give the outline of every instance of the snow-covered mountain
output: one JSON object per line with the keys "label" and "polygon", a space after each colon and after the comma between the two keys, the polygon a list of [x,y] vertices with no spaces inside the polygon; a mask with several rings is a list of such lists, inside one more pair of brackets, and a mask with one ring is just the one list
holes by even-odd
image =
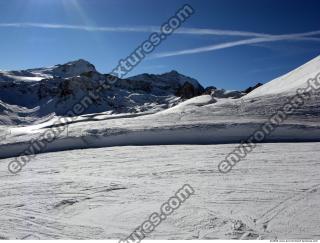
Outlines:
{"label": "snow-covered mountain", "polygon": [[87,72],[96,72],[95,66],[90,63],[89,62],[82,59],[80,59],[75,61],[69,62],[65,64],[59,65],[61,64],[48,68],[41,68],[31,69],[25,70],[37,76],[44,77],[55,77],[68,78],[77,76]]}
{"label": "snow-covered mountain", "polygon": [[[26,124],[36,122],[42,122],[54,116],[64,116],[72,107],[76,103],[91,91],[96,91],[102,82],[107,83],[107,75],[99,73],[92,64],[84,60],[80,59],[72,62],[47,68],[40,68],[17,71],[4,71],[0,72],[0,122],[3,124]],[[160,75],[150,74],[143,74],[125,79],[120,79],[109,88],[100,93],[98,98],[94,99],[94,104],[84,111],[83,114],[108,112],[108,114],[129,113],[152,113],[169,108],[187,99],[204,94],[210,94],[214,97],[221,98],[239,98],[245,94],[237,91],[231,92],[214,88],[214,90],[208,89],[205,90],[197,80],[183,75],[174,70]]]}
{"label": "snow-covered mountain", "polygon": [[[21,126],[0,126],[0,176],[3,192],[0,202],[4,209],[0,218],[0,239],[102,239],[125,238],[137,225],[137,218],[155,211],[159,201],[165,202],[177,189],[176,184],[190,183],[196,192],[191,198],[192,202],[184,205],[150,237],[154,239],[182,238],[189,239],[271,239],[288,238],[317,239],[319,230],[319,192],[320,92],[313,92],[309,100],[292,111],[264,141],[269,143],[259,144],[227,174],[220,173],[217,165],[238,147],[239,156],[243,155],[239,144],[264,126],[271,116],[283,107],[294,95],[296,88],[306,88],[310,78],[315,78],[320,66],[319,57],[292,72],[261,87],[256,86],[248,89],[253,92],[243,96],[243,92],[221,90],[214,87],[207,87],[201,95],[186,100],[178,96],[177,91],[185,85],[185,94],[200,88],[190,82],[173,78],[166,86],[162,75],[143,75],[137,78],[122,80],[105,92],[105,96],[94,105],[91,114],[85,114],[65,123],[56,123],[60,119],[55,115],[63,107],[67,108],[84,92],[95,88],[99,80],[106,77],[94,70],[83,73],[76,68],[69,72],[60,67],[58,72],[46,69],[5,73],[1,85],[6,85],[6,89],[0,89],[0,107],[0,119],[18,123],[23,118],[32,122],[31,117],[41,118],[38,123]],[[92,113],[101,107],[102,112],[110,108],[105,104],[123,104],[123,110],[119,107],[113,107],[113,111],[130,111],[131,114],[110,114],[106,112]],[[21,161],[21,171],[13,171],[11,166],[14,161]],[[137,112],[145,103],[150,105],[144,108],[150,113]],[[40,113],[51,109],[52,114]],[[8,170],[18,174],[10,175]],[[53,141],[49,135],[55,134]],[[35,157],[29,154],[40,153]],[[218,196],[212,198],[212,193]]]}
{"label": "snow-covered mountain", "polygon": [[[38,123],[24,127],[10,127],[11,136],[6,137],[4,148],[0,153],[0,157],[8,157],[19,154],[29,143],[30,139],[37,139],[46,129],[68,125],[68,132],[60,134],[56,140],[48,145],[43,152],[83,148],[128,145],[191,144],[236,143],[244,140],[267,122],[271,115],[280,110],[293,97],[295,87],[307,87],[309,78],[314,77],[319,66],[320,59],[319,57],[286,75],[281,81],[282,87],[288,87],[288,91],[275,89],[271,92],[263,86],[259,87],[248,94],[238,99],[228,96],[229,91],[222,91],[212,87],[206,90],[204,94],[184,101],[172,93],[172,87],[171,90],[155,88],[156,92],[141,90],[145,86],[137,88],[134,84],[139,81],[133,79],[133,84],[129,79],[118,84],[126,87],[113,87],[105,93],[115,97],[114,104],[122,104],[126,114],[112,114],[104,112],[85,114],[66,124],[56,125],[57,116],[42,116]],[[292,110],[291,114],[264,141],[320,141],[320,91],[312,93],[310,99],[306,100],[304,104]],[[86,78],[87,74],[65,79],[58,78],[46,79],[36,83],[46,82],[43,91],[48,90],[48,83],[53,82],[52,87],[62,84],[69,88],[57,89],[60,91],[65,89],[67,93],[49,93],[54,91],[49,87],[49,91],[42,94],[48,102],[40,104],[47,111],[54,97],[71,102],[72,98],[67,91],[79,93],[94,84],[91,78]],[[8,110],[15,111],[21,115],[25,112],[20,106],[11,105],[1,102],[2,116],[12,117]],[[40,110],[29,108],[28,114],[36,113]],[[266,86],[277,85],[277,80],[269,82]],[[141,113],[127,112],[130,107],[136,112],[139,108]],[[110,100],[104,99],[98,102],[105,104]],[[158,93],[167,91],[168,96]],[[155,99],[159,99],[157,104],[152,103]],[[140,106],[144,101],[148,106]],[[101,111],[106,110],[106,106],[102,106]],[[151,84],[148,80],[142,84]],[[299,82],[299,86],[291,86]],[[148,112],[143,112],[142,107]]]}
{"label": "snow-covered mountain", "polygon": [[[152,114],[113,114],[99,113],[82,115],[67,124],[55,124],[56,118],[40,120],[38,124],[21,127],[7,126],[0,142],[0,177],[3,191],[0,201],[4,209],[0,218],[0,239],[109,239],[126,237],[137,225],[137,218],[155,211],[160,201],[165,202],[177,189],[177,184],[190,183],[196,192],[185,205],[161,225],[161,229],[150,235],[152,239],[184,238],[189,239],[271,239],[288,238],[317,239],[319,230],[319,182],[320,100],[320,92],[314,92],[309,100],[289,115],[265,141],[278,143],[260,144],[228,174],[220,174],[218,164],[245,139],[263,126],[269,117],[292,98],[296,88],[307,87],[309,78],[314,78],[320,67],[319,57],[284,76],[256,89],[239,99],[234,99],[234,95],[243,93],[220,90],[214,87],[207,87],[203,95],[184,100],[176,96],[177,80],[171,86],[159,85],[153,80],[144,77],[122,80],[105,93],[118,97],[114,104],[127,100],[126,109],[133,106],[132,100],[137,99],[136,106],[141,107],[140,99],[145,98],[146,102],[163,97],[173,98],[168,104],[178,103],[173,107],[160,110]],[[3,81],[0,85],[7,85],[6,89],[1,89],[1,97],[9,103],[0,102],[0,113],[8,117],[25,114],[29,116],[49,107],[51,103],[58,100],[69,106],[73,96],[95,87],[97,81],[105,76],[92,70],[81,75],[75,68],[72,75],[79,74],[68,78],[54,76],[51,70],[40,69],[36,71],[17,72],[3,75],[8,79],[8,74],[25,80]],[[31,158],[17,175],[9,175],[7,169],[15,156],[28,155],[33,152],[42,154]],[[49,143],[43,136],[53,131],[62,131]],[[9,104],[11,96],[14,102],[28,104],[30,108]],[[33,75],[46,77],[41,81],[25,79]],[[39,100],[39,94],[41,98],[40,107],[32,108]],[[124,145],[159,145],[155,146],[128,146]],[[24,161],[29,156],[23,156],[18,161]],[[37,149],[42,143],[47,146]],[[5,96],[4,90],[12,95]],[[291,143],[306,141],[310,143]]]}
{"label": "snow-covered mountain", "polygon": [[[41,68],[18,71],[4,71],[0,72],[0,120],[5,124],[10,124],[29,123],[42,118],[51,117],[55,115],[65,115],[68,110],[78,101],[90,92],[96,90],[100,84],[99,82],[107,82],[107,76],[98,72],[93,65],[82,59],[48,68]],[[182,101],[187,96],[183,96],[184,83],[177,82],[185,76],[176,73],[172,76],[165,74],[162,78],[156,79],[151,82],[142,80],[130,79],[119,80],[108,89],[103,91],[98,98],[94,101],[94,105],[88,108],[84,113],[96,113],[100,112],[119,113],[133,113],[149,111],[154,112],[170,107]],[[192,95],[188,94],[189,98],[200,94],[202,86],[195,79],[187,79],[188,83],[191,87]],[[180,96],[178,92],[182,92]]]}
{"label": "snow-covered mountain", "polygon": [[82,59],[61,65],[56,65],[52,67],[46,68],[42,68],[30,69],[18,71],[0,71],[0,81],[4,82],[5,81],[12,81],[16,82],[23,81],[25,82],[30,81],[39,81],[43,79],[56,77],[67,78],[77,76],[83,73],[92,71],[96,72],[95,66]]}
{"label": "snow-covered mountain", "polygon": [[[320,66],[320,58],[318,57],[305,65],[263,86],[249,88],[252,92],[238,99],[244,92],[226,91],[211,87],[205,89],[203,95],[185,100],[176,96],[178,80],[173,81],[172,86],[158,85],[155,80],[145,77],[122,80],[106,92],[118,97],[115,104],[124,100],[146,98],[146,102],[161,97],[172,97],[178,105],[149,114],[108,114],[104,112],[82,115],[67,123],[56,123],[57,117],[26,126],[7,126],[0,142],[0,176],[2,188],[0,203],[4,209],[0,218],[0,239],[124,239],[137,225],[137,219],[159,209],[159,202],[165,202],[177,191],[177,185],[190,184],[196,193],[178,210],[154,232],[146,237],[153,239],[316,239],[319,235],[319,195],[320,92],[313,92],[308,100],[293,111],[264,141],[269,143],[257,144],[253,150],[248,146],[240,148],[239,144],[262,127],[276,111],[281,110],[294,95],[297,88],[306,88],[310,78],[315,78]],[[3,81],[9,91],[24,102],[29,98],[30,108],[0,102],[1,115],[11,117],[17,114],[22,115],[28,109],[28,115],[41,111],[55,99],[67,103],[80,93],[95,87],[98,80],[105,76],[93,70],[67,78],[54,76],[50,70],[40,69],[36,71],[12,72],[3,75],[8,79],[14,76],[25,80]],[[219,173],[218,166],[236,147],[240,156],[246,156],[227,174]],[[21,161],[22,170],[11,176],[7,170],[14,161]],[[31,108],[38,100],[39,92],[32,93],[34,89],[38,91],[41,83],[41,108]],[[45,77],[41,82],[25,78],[32,75]],[[49,135],[57,131],[56,139],[45,138],[44,134]],[[132,105],[131,101],[126,104],[126,109]],[[137,108],[143,102],[136,101]],[[43,153],[35,157],[31,153]],[[250,155],[243,152],[250,149]],[[1,96],[8,99],[2,91]],[[8,115],[8,110],[15,111]]]}

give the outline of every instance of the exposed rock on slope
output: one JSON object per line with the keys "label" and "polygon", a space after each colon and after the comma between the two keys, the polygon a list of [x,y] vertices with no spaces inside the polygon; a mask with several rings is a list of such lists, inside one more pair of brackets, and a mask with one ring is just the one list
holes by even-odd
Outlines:
{"label": "exposed rock on slope", "polygon": [[251,92],[257,88],[263,85],[262,83],[259,83],[255,85],[256,86],[250,87],[248,88],[243,91],[243,93],[247,94]]}
{"label": "exposed rock on slope", "polygon": [[130,80],[142,82],[149,85],[152,91],[158,94],[163,94],[168,92],[174,94],[183,98],[191,98],[203,94],[204,89],[197,80],[183,75],[173,70],[173,71],[159,75],[151,74],[143,74],[129,78]]}

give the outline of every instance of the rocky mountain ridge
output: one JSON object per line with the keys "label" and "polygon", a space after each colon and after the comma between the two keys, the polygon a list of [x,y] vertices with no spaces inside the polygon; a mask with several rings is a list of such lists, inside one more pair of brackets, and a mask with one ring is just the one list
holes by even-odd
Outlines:
{"label": "rocky mountain ridge", "polygon": [[[32,122],[38,118],[55,115],[61,116],[65,115],[72,106],[91,91],[95,91],[101,83],[108,83],[107,78],[109,74],[102,74],[97,71],[94,65],[82,59],[48,68],[40,68],[17,71],[0,72],[0,121],[7,120],[6,114],[11,114],[17,118],[13,121],[9,121],[9,123],[18,123],[22,122],[19,118],[24,117],[23,122]],[[204,94],[209,94],[216,98],[239,98],[246,93],[238,91],[227,91],[215,88],[205,88],[196,80],[181,74],[173,70],[173,71],[158,75],[154,74],[143,74],[123,79],[119,79],[107,89],[100,93],[99,97],[94,100],[94,104],[82,113],[85,114],[102,112],[115,113],[126,113],[157,112],[171,107],[187,99]]]}

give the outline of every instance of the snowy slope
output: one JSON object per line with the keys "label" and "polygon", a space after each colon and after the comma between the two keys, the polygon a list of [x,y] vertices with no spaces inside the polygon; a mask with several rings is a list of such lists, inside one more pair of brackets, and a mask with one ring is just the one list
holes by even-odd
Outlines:
{"label": "snowy slope", "polygon": [[310,79],[314,79],[320,71],[320,55],[312,60],[296,69],[282,76],[271,81],[256,89],[244,97],[247,98],[253,98],[270,95],[291,95],[295,93],[298,88],[306,88],[308,85],[307,81]]}
{"label": "snowy slope", "polygon": [[11,160],[1,160],[0,167],[0,239],[111,239],[118,240],[127,236],[154,212],[159,212],[162,203],[169,199],[183,185],[187,183],[194,187],[195,193],[149,235],[146,239],[200,239],[204,240],[223,239],[305,239],[318,239],[320,230],[320,193],[319,182],[320,160],[319,143],[262,144],[228,174],[220,174],[217,168],[218,163],[234,148],[234,144],[201,146],[194,145],[129,147],[121,147],[68,151],[40,155],[28,164],[20,174],[14,176],[7,173],[7,165]]}
{"label": "snowy slope", "polygon": [[[218,172],[218,163],[239,144],[263,124],[291,98],[297,87],[305,87],[309,78],[313,78],[319,68],[319,57],[291,73],[269,83],[266,90],[263,86],[241,99],[236,99],[227,92],[211,90],[208,94],[183,101],[172,93],[176,86],[152,86],[159,92],[169,92],[169,96],[163,96],[167,103],[160,100],[157,106],[154,100],[162,96],[158,93],[147,94],[149,80],[138,84],[138,80],[125,80],[107,94],[115,100],[115,104],[123,104],[123,113],[101,112],[81,115],[71,122],[63,125],[63,131],[50,143],[16,175],[9,174],[7,168],[14,156],[18,156],[30,147],[30,141],[36,140],[49,129],[56,128],[57,115],[49,113],[39,123],[26,126],[4,126],[3,138],[0,142],[0,206],[0,239],[119,239],[127,236],[152,213],[158,211],[160,206],[185,183],[192,185],[196,192],[187,202],[157,228],[148,238],[155,239],[317,239],[319,235],[319,207],[320,193],[319,178],[320,104],[320,93],[314,93],[309,101],[290,115],[265,141],[278,143],[261,144],[228,174]],[[51,77],[41,89],[43,97],[52,97],[34,108],[37,103],[29,93],[28,107],[0,102],[1,116],[13,119],[40,117],[38,112],[49,107],[55,94],[52,87],[65,82],[78,94],[95,84],[95,79],[88,79],[80,75],[72,78]],[[9,96],[1,95],[7,100],[13,95],[19,96],[19,92],[24,92],[31,82],[11,86],[10,81],[2,81],[9,88],[16,91]],[[142,105],[149,104],[143,112],[126,112],[130,108],[141,109]],[[50,70],[31,70],[43,75],[53,75]],[[65,110],[73,103],[71,97],[63,103]],[[43,82],[34,81],[31,88]],[[136,148],[128,145],[141,145]],[[73,69],[73,74],[79,70]]]}

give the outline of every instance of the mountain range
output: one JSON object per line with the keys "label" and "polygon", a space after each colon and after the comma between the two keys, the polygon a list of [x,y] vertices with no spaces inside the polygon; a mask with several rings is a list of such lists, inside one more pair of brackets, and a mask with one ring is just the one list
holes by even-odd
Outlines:
{"label": "mountain range", "polygon": [[[97,71],[94,65],[84,60],[81,59],[61,65],[57,65],[47,68],[39,68],[16,71],[0,71],[0,123],[6,125],[40,123],[52,118],[54,116],[62,116],[66,114],[71,107],[91,91],[96,90],[99,86],[101,82],[107,83],[108,74],[102,74]],[[106,89],[94,100],[94,104],[87,109],[81,114],[86,114],[106,112],[108,114],[137,113],[154,113],[174,106],[188,99],[201,95],[208,94],[218,99],[225,98],[239,98],[259,86],[250,87],[244,91],[227,91],[223,89],[219,89],[213,86],[205,88],[195,79],[183,75],[174,70],[163,74],[148,74],[146,73],[124,79],[118,79],[116,83],[110,86]]]}
{"label": "mountain range", "polygon": [[[103,92],[102,96],[81,115],[76,116],[68,123],[59,123],[60,118],[64,118],[66,111],[87,92],[94,89],[106,75],[98,73],[90,63],[82,60],[48,68],[35,69],[16,72],[2,72],[1,91],[1,121],[6,124],[1,126],[7,133],[6,139],[1,140],[0,159],[19,155],[30,146],[30,141],[41,141],[48,146],[37,153],[76,149],[130,145],[209,144],[226,143],[241,143],[263,126],[289,103],[294,103],[294,108],[284,118],[276,117],[280,121],[275,130],[265,138],[263,142],[275,142],[320,141],[320,89],[301,94],[308,98],[301,102],[301,97],[297,97],[297,91],[308,88],[310,80],[315,80],[320,70],[320,55],[312,60],[290,72],[263,85],[249,88],[248,93],[237,91],[227,91],[211,87],[204,88],[196,80],[182,75],[175,71],[160,75],[144,74],[119,81]],[[52,131],[58,132],[53,142],[46,143],[42,135]]]}

